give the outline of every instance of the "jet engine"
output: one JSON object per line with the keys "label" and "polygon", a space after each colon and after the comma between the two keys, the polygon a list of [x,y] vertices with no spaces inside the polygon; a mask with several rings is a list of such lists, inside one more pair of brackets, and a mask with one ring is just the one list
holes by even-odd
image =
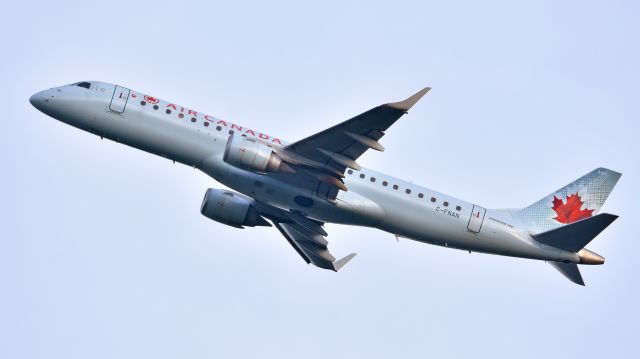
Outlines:
{"label": "jet engine", "polygon": [[265,143],[241,136],[230,136],[227,143],[223,157],[224,161],[229,164],[243,169],[260,172],[288,172],[292,173],[295,171],[289,166]]}
{"label": "jet engine", "polygon": [[201,208],[201,213],[205,216],[215,221],[235,227],[243,228],[243,226],[247,226],[251,227],[258,226],[272,226],[262,217],[254,206],[254,201],[235,192],[209,188],[205,194]]}

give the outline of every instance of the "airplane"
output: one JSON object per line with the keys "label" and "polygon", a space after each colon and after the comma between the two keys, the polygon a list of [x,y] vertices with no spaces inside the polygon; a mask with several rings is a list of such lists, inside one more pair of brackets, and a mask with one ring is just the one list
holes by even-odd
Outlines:
{"label": "airplane", "polygon": [[295,142],[287,142],[279,138],[117,85],[96,81],[83,81],[37,92],[28,100],[36,109],[62,122],[91,133],[198,169],[233,191],[213,188],[206,189],[200,212],[210,219],[234,227],[275,226],[306,263],[337,272],[354,257],[354,252],[338,260],[329,252],[325,222],[376,228],[402,238],[461,250],[546,261],[573,283],[585,286],[578,265],[603,265],[604,258],[584,247],[619,216],[598,212],[622,174],[605,168],[598,168],[530,205],[520,209],[489,209],[361,166],[355,161],[368,150],[385,151],[379,141],[388,129],[429,91],[429,86],[402,101],[383,104],[327,129]]}

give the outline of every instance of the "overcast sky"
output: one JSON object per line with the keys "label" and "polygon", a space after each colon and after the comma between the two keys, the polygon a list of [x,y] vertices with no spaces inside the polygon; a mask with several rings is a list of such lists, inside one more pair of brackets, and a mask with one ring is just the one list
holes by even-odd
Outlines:
{"label": "overcast sky", "polygon": [[[301,2],[234,2],[204,6],[186,2],[52,2],[7,2],[1,16],[3,127],[0,136],[2,162],[0,222],[0,358],[198,358],[259,357],[295,358],[556,357],[628,357],[636,350],[640,330],[638,266],[639,134],[639,10],[637,2],[535,1],[360,2],[324,1],[312,6]],[[354,251],[360,254],[337,274],[306,265],[274,228],[234,229],[200,216],[199,207],[206,188],[221,186],[198,171],[91,135],[47,117],[28,104],[29,95],[46,88],[91,79],[117,83],[293,142],[380,104],[402,99],[427,85],[434,89],[389,131],[382,141],[388,151],[368,153],[359,161],[363,165],[490,208],[524,207],[600,165],[624,173],[602,210],[621,217],[588,246],[608,259],[604,266],[581,267],[587,287],[575,286],[544,262],[469,253],[403,240],[373,229],[328,225],[330,248],[337,258]]]}

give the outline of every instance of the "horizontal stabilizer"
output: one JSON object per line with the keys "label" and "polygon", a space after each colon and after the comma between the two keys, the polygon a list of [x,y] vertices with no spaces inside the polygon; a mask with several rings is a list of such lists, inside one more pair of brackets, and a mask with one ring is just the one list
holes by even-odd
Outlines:
{"label": "horizontal stabilizer", "polygon": [[552,267],[553,267],[566,277],[568,279],[574,283],[584,286],[585,284],[583,280],[577,264],[571,263],[553,262],[549,262]]}
{"label": "horizontal stabilizer", "polygon": [[606,213],[603,213],[598,215],[569,224],[561,227],[537,234],[531,236],[539,242],[558,248],[572,252],[576,252],[583,248],[616,219],[618,216]]}

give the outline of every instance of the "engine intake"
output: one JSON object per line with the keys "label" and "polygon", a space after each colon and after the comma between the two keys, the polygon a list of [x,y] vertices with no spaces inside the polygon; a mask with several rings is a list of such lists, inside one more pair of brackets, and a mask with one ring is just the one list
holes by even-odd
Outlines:
{"label": "engine intake", "polygon": [[243,169],[260,172],[295,172],[292,168],[285,163],[273,150],[273,149],[261,141],[257,141],[240,136],[234,136],[230,136],[226,145],[223,160],[229,164]]}
{"label": "engine intake", "polygon": [[235,192],[209,188],[205,194],[201,208],[201,212],[204,216],[221,223],[240,228],[244,226],[252,227],[257,226],[271,226],[271,224],[264,219],[253,205],[255,202],[251,199],[240,195]]}

